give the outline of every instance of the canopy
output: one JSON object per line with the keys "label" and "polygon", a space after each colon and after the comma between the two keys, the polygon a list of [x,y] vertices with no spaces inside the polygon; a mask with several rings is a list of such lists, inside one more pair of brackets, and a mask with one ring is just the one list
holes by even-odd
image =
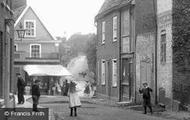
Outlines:
{"label": "canopy", "polygon": [[28,74],[30,76],[65,76],[72,75],[66,68],[61,65],[26,65],[25,64],[24,69]]}

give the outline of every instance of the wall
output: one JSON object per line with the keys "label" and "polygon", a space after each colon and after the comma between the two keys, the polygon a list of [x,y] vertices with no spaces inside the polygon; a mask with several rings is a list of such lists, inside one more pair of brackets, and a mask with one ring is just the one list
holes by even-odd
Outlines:
{"label": "wall", "polygon": [[[15,29],[18,29],[19,27],[20,22],[21,22],[23,26],[24,24],[24,20],[36,20],[36,37],[31,38],[27,38],[25,37],[26,40],[43,40],[48,41],[53,40],[52,36],[50,35],[43,24],[44,23],[41,23],[39,19],[31,8],[29,6],[28,10],[17,25],[16,25]],[[20,40],[20,38],[18,38],[18,36],[16,32],[15,33],[15,40]]]}
{"label": "wall", "polygon": [[13,9],[19,8],[20,7],[26,5],[26,0],[12,0],[13,4]]}
{"label": "wall", "polygon": [[[172,63],[173,63],[172,56],[173,58],[172,51],[172,17],[171,19],[172,12],[171,14],[172,8],[172,0],[158,0],[158,9],[157,13],[158,21],[158,43],[157,41],[158,47],[157,48],[158,54],[157,58],[158,64],[157,62],[158,70],[158,90],[159,102],[163,103],[167,105],[166,107],[170,108],[171,106],[170,101],[172,98],[172,83],[173,77],[172,70],[173,72]],[[164,30],[166,31],[166,63],[162,64],[161,62],[160,53],[161,44],[160,46],[161,40],[161,31]]]}
{"label": "wall", "polygon": [[[13,51],[12,53],[11,49],[13,42],[11,42],[11,38],[13,41],[13,33],[14,29],[13,27],[13,23],[12,21],[8,21],[8,19],[11,19],[12,15],[10,11],[4,6],[1,3],[0,10],[0,32],[2,33],[0,46],[0,60],[1,58],[0,67],[0,98],[4,98],[5,100],[5,106],[8,107],[12,107],[12,106],[8,104],[10,99],[9,96],[10,91],[11,87],[12,76],[13,58],[12,60]],[[0,0],[0,3],[4,2],[4,0]],[[8,6],[12,6],[10,3]]]}
{"label": "wall", "polygon": [[[101,81],[100,83],[97,88],[97,89],[100,94],[105,94],[102,96],[106,96],[113,99],[118,100],[119,98],[119,63],[119,41],[119,31],[118,34],[118,40],[115,42],[113,42],[112,33],[112,19],[116,14],[118,17],[118,22],[119,20],[119,12],[116,11],[108,15],[103,18],[98,20],[97,31],[98,36],[97,49],[97,61],[99,61],[99,70],[101,70],[101,63],[101,59],[105,59],[108,63],[109,60],[109,69],[107,69],[110,77],[108,78],[106,78],[106,85],[104,86],[101,85]],[[117,87],[112,87],[112,62],[111,60],[113,59],[117,59],[118,77]],[[106,21],[106,25],[105,30],[106,31],[105,44],[102,44],[101,41],[101,24],[104,20]],[[101,71],[100,72],[100,80],[101,78]],[[119,22],[118,24],[118,31],[119,29]],[[108,85],[108,82],[110,84]],[[110,96],[108,95],[109,93],[110,95]]]}
{"label": "wall", "polygon": [[[137,96],[136,102],[138,103],[143,100],[142,99],[138,92],[139,88],[140,88],[144,87],[141,85],[145,82],[147,82],[150,87],[155,91],[154,71],[154,62],[155,64],[154,57],[154,52],[155,34],[153,33],[147,33],[145,34],[140,34],[137,36],[136,49],[136,84]],[[153,93],[152,95],[152,103],[154,103],[154,99],[155,95]]]}
{"label": "wall", "polygon": [[155,103],[155,88],[156,90],[155,83],[155,45],[156,17],[155,13],[156,11],[156,1],[150,0],[136,0],[135,3],[135,23],[136,29],[135,27],[136,41],[136,87],[136,102],[139,103],[142,101],[142,97],[139,93],[139,88],[140,88],[144,87],[141,85],[146,81],[153,90],[152,95],[151,93],[152,99],[152,103]]}

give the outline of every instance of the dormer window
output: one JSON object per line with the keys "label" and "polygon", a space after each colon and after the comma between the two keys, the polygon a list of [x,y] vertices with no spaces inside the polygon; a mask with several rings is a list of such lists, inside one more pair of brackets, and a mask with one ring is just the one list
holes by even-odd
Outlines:
{"label": "dormer window", "polygon": [[25,35],[25,37],[36,37],[36,21],[34,20],[25,20],[24,23],[24,29],[27,29]]}

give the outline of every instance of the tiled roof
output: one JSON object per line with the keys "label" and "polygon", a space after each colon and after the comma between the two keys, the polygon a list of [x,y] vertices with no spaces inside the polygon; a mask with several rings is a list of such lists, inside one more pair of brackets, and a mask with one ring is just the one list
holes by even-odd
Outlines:
{"label": "tiled roof", "polygon": [[113,10],[115,10],[124,6],[128,4],[133,1],[133,2],[136,0],[105,0],[103,4],[96,17],[95,18],[95,22],[99,17],[100,19],[102,15],[103,16],[108,13],[112,11]]}
{"label": "tiled roof", "polygon": [[100,14],[116,6],[120,4],[123,0],[105,0],[101,8],[98,13],[99,14]]}
{"label": "tiled roof", "polygon": [[20,7],[14,10],[14,20],[16,21],[22,13],[26,7],[27,6],[24,6]]}

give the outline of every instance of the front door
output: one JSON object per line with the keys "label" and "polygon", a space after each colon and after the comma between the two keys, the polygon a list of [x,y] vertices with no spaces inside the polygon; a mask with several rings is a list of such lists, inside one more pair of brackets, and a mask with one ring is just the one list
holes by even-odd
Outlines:
{"label": "front door", "polygon": [[108,61],[110,60],[106,61],[106,82],[107,88],[106,86],[107,90],[106,89],[107,93],[107,94],[110,99],[111,95],[111,74],[110,61]]}
{"label": "front door", "polygon": [[121,84],[121,88],[120,93],[121,91],[121,95],[120,97],[121,101],[130,101],[131,99],[131,87],[132,89],[131,82],[131,68],[132,70],[131,58],[123,58],[122,61],[122,73],[121,77],[122,75]]}

